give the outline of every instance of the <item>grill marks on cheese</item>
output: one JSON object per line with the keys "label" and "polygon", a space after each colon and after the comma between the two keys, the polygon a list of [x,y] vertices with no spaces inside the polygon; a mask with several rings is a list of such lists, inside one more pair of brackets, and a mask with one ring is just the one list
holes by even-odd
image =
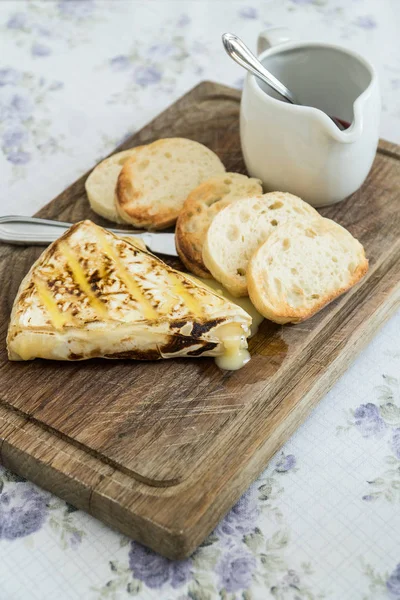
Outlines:
{"label": "grill marks on cheese", "polygon": [[36,290],[41,302],[47,311],[53,326],[57,329],[60,329],[68,322],[69,318],[68,316],[60,311],[56,302],[52,294],[49,290],[45,282],[43,282],[36,278],[35,283]]}
{"label": "grill marks on cheese", "polygon": [[142,290],[127,270],[115,248],[109,244],[105,236],[101,231],[96,231],[99,238],[101,248],[109,260],[113,261],[116,268],[116,274],[123,282],[126,288],[129,292],[132,298],[138,302],[142,308],[145,319],[152,320],[158,318],[158,313],[144,294]]}
{"label": "grill marks on cheese", "polygon": [[89,302],[96,314],[103,319],[107,319],[108,314],[107,309],[103,302],[98,297],[94,291],[92,286],[87,279],[85,271],[72,249],[65,243],[60,243],[60,250],[67,263],[67,271],[70,271],[73,280],[84,294],[87,296]]}
{"label": "grill marks on cheese", "polygon": [[[87,322],[120,319],[122,315],[112,314],[113,309],[118,312],[123,305],[127,310],[136,309],[135,320],[155,321],[167,317],[177,308],[183,310],[188,317],[193,316],[200,319],[205,315],[198,288],[193,289],[188,281],[172,270],[157,270],[157,264],[151,255],[126,242],[120,243],[114,238],[109,243],[108,234],[98,228],[96,232],[97,243],[85,242],[83,253],[81,247],[74,248],[65,240],[58,243],[56,251],[43,266],[41,276],[36,276],[34,281],[37,295],[54,328],[61,329],[69,325],[77,326],[79,320]],[[149,279],[139,271],[134,273],[135,259],[138,266],[143,265],[143,260],[148,261]],[[215,306],[223,301],[215,295]],[[153,287],[151,283],[151,274],[157,280]],[[125,265],[127,257],[130,258],[130,269]],[[83,307],[85,311],[85,318],[80,314]],[[160,288],[160,277],[165,284]]]}
{"label": "grill marks on cheese", "polygon": [[168,281],[171,287],[173,298],[176,297],[181,298],[184,303],[187,307],[191,313],[199,317],[203,316],[203,309],[201,304],[197,298],[193,296],[180,278],[172,273],[168,273]]}

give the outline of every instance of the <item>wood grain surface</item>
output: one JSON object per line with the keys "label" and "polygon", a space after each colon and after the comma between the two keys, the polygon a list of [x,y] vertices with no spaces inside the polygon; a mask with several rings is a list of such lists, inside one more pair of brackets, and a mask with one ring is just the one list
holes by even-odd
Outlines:
{"label": "wood grain surface", "polygon": [[[42,249],[35,247],[0,246],[0,316],[0,422],[1,460],[5,465],[130,536],[171,558],[188,556],[207,535],[277,451],[400,303],[400,147],[382,141],[371,172],[364,186],[348,200],[319,212],[345,226],[364,244],[370,263],[369,273],[361,283],[305,323],[294,326],[279,326],[265,320],[250,346],[252,361],[237,373],[218,370],[212,359],[183,359],[149,362],[92,360],[78,363],[61,363],[39,360],[26,363],[12,363],[7,360],[5,341],[9,315],[19,283]],[[163,137],[180,136],[198,140],[216,152],[229,171],[245,172],[239,141],[238,119],[240,92],[214,83],[204,81],[116,150],[122,150]],[[111,225],[90,210],[84,189],[86,174],[39,212],[39,216],[74,222],[86,217],[104,226]],[[167,261],[179,267],[176,259]]]}

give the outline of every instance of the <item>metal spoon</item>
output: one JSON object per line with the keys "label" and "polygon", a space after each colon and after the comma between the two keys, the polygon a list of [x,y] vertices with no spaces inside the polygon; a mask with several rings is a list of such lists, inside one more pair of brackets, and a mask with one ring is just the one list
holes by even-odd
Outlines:
{"label": "metal spoon", "polygon": [[[271,73],[267,70],[264,66],[242,41],[239,37],[231,33],[224,33],[222,36],[223,45],[228,55],[240,65],[260,79],[270,87],[271,87],[282,97],[292,104],[301,105],[290,90],[283,84]],[[344,125],[334,117],[330,117],[340,130],[345,129]]]}
{"label": "metal spoon", "polygon": [[298,104],[298,103],[289,89],[285,86],[273,75],[269,72],[249,49],[237,35],[230,33],[223,33],[222,38],[224,47],[229,56],[235,60],[239,65],[251,72],[288,101],[293,104]]}

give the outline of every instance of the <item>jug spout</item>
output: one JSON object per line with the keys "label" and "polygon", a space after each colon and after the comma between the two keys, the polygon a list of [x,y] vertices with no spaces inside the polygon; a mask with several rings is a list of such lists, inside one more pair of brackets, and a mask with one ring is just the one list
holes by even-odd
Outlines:
{"label": "jug spout", "polygon": [[327,119],[324,119],[324,123],[327,134],[336,142],[346,144],[355,142],[361,138],[363,131],[363,115],[358,111],[354,110],[353,114],[353,118],[351,122],[340,119],[336,117],[333,119],[326,114]]}
{"label": "jug spout", "polygon": [[352,107],[352,121],[346,129],[340,130],[329,117],[325,122],[325,126],[329,129],[329,133],[336,142],[346,144],[358,142],[363,138],[370,141],[379,137],[380,114],[381,104],[380,96],[378,86],[375,79],[355,100]]}

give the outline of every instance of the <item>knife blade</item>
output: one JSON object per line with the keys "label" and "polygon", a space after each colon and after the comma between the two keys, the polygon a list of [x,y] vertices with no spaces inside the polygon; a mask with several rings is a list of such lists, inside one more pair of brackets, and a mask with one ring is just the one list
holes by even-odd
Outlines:
{"label": "knife blade", "polygon": [[[72,224],[64,222],[33,217],[17,216],[9,215],[0,217],[0,242],[18,245],[46,245],[58,239]],[[175,233],[154,233],[146,231],[133,230],[122,230],[110,228],[105,228],[110,232],[127,237],[132,236],[141,238],[151,252],[174,256],[178,256],[175,245]]]}

